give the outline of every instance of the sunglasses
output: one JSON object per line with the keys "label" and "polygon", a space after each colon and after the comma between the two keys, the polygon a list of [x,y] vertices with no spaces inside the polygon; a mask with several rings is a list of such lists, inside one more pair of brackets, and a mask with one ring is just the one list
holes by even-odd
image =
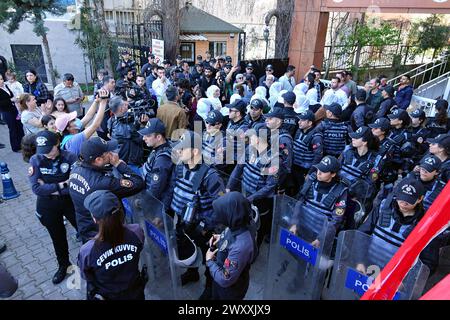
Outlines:
{"label": "sunglasses", "polygon": [[265,71],[272,72],[274,71],[270,69],[266,69],[267,70]]}

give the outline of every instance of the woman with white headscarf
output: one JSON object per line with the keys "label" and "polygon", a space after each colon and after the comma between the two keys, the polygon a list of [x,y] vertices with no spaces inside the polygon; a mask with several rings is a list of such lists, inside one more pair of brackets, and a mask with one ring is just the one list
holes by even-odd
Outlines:
{"label": "woman with white headscarf", "polygon": [[251,97],[250,102],[250,103],[255,99],[259,99],[265,102],[267,106],[267,108],[263,109],[263,112],[266,113],[270,111],[269,106],[269,102],[266,98],[267,93],[267,89],[266,88],[262,86],[258,86],[255,90],[255,94]]}
{"label": "woman with white headscarf", "polygon": [[315,79],[313,74],[308,74],[305,78],[304,84],[308,87],[308,92],[307,90],[306,96],[309,101],[309,109],[313,112],[315,113],[321,106],[317,100],[318,94],[317,90],[315,87]]}
{"label": "woman with white headscarf", "polygon": [[270,106],[272,110],[275,104],[278,100],[279,95],[280,97],[281,88],[282,90],[282,85],[280,82],[276,82],[272,84],[269,90],[269,96],[270,94],[269,101],[269,106]]}
{"label": "woman with white headscarf", "polygon": [[299,114],[304,112],[309,109],[309,101],[306,95],[299,94],[295,93],[296,95],[296,101],[294,105],[294,111]]}
{"label": "woman with white headscarf", "polygon": [[204,121],[207,117],[208,113],[212,110],[213,110],[213,106],[208,98],[202,98],[198,100],[197,106],[196,113],[191,124],[189,129],[193,131],[194,131],[195,127],[200,125],[197,123],[201,123],[202,132],[206,129]]}
{"label": "woman with white headscarf", "polygon": [[207,89],[206,95],[208,99],[211,103],[214,109],[217,110],[221,111],[219,110],[222,108],[222,104],[220,100],[220,88],[214,84]]}

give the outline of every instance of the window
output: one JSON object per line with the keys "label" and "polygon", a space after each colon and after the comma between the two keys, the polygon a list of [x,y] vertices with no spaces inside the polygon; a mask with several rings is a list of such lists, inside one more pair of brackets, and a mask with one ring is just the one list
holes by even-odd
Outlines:
{"label": "window", "polygon": [[227,49],[227,47],[226,42],[210,42],[209,45],[209,51],[212,53],[213,57],[224,55],[226,55]]}
{"label": "window", "polygon": [[188,43],[182,42],[180,46],[180,55],[181,55],[183,60],[185,60],[189,62],[195,62],[195,43]]}
{"label": "window", "polygon": [[45,64],[41,45],[11,45],[11,49],[14,62],[16,67],[19,72],[24,74],[28,69],[35,69],[40,79],[44,82],[48,81],[47,77]]}

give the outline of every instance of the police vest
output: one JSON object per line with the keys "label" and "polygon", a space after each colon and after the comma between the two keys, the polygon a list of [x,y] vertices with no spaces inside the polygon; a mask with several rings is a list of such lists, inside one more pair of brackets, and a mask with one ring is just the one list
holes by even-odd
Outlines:
{"label": "police vest", "polygon": [[450,160],[445,160],[441,165],[440,170],[441,172],[435,182],[431,191],[426,192],[423,202],[424,206],[424,207],[427,211],[429,208],[445,187],[448,181],[446,180],[449,178],[444,176],[450,168]]}
{"label": "police vest", "polygon": [[[193,189],[193,180],[198,171],[189,170],[184,164],[180,164],[175,167],[177,180],[176,179],[171,206],[172,210],[179,215],[183,215],[187,204],[193,202],[195,193]],[[201,184],[199,191],[197,193],[199,197],[199,208],[200,219],[209,219],[213,213],[212,202],[216,199],[213,197],[205,194]],[[212,173],[217,172],[214,168],[209,166],[208,170],[202,180],[203,183]]]}
{"label": "police vest", "polygon": [[[243,156],[245,151],[245,128],[246,122],[244,118],[234,124],[231,120],[229,123],[226,132],[226,143],[227,151],[228,153],[229,144],[232,143],[233,147],[233,152],[232,159],[235,164],[239,158],[239,156]],[[229,157],[227,153],[227,161]]]}
{"label": "police vest", "polygon": [[[327,216],[328,220],[331,220],[334,209],[338,199],[346,189],[345,185],[341,183],[335,183],[331,188],[327,194],[320,193],[318,190],[318,182],[314,173],[310,178],[305,184],[301,192],[304,198],[305,203],[304,208],[307,212],[311,213],[315,212],[316,214],[310,215],[311,219],[317,218],[317,213],[319,213]],[[321,194],[321,198],[319,197]]]}
{"label": "police vest", "polygon": [[[378,238],[398,248],[401,246],[410,233],[414,228],[418,220],[419,219],[415,219],[411,224],[402,224],[396,221],[394,216],[396,209],[393,205],[394,199],[392,194],[382,201],[379,210],[379,216],[373,232],[373,237]],[[387,252],[383,252],[383,246],[379,246],[381,252],[377,253],[381,256],[385,256]],[[386,259],[390,260],[390,256],[386,256]]]}
{"label": "police vest", "polygon": [[151,184],[152,178],[150,174],[153,170],[154,165],[156,161],[159,157],[168,157],[167,161],[171,161],[171,155],[172,149],[168,143],[166,145],[151,152],[146,162],[143,167],[143,174],[145,178],[147,185]]}
{"label": "police vest", "polygon": [[273,164],[272,161],[277,155],[271,157],[270,151],[266,153],[257,157],[253,156],[245,163],[243,171],[243,180],[242,182],[244,191],[246,195],[250,195],[256,192],[265,186],[265,182],[270,168]]}
{"label": "police vest", "polygon": [[343,153],[343,161],[341,169],[339,173],[341,179],[347,180],[350,184],[361,178],[363,179],[368,177],[372,168],[373,168],[375,159],[376,159],[376,154],[368,150],[368,156],[364,160],[358,157],[356,149],[351,148],[347,150]]}
{"label": "police vest", "polygon": [[339,157],[342,152],[344,151],[346,144],[348,133],[348,128],[346,122],[335,122],[327,120],[324,120],[323,141],[324,154]]}
{"label": "police vest", "polygon": [[129,228],[124,228],[124,238],[123,243],[113,248],[107,243],[101,242],[97,242],[92,246],[92,250],[90,251],[88,260],[93,262],[89,265],[92,269],[92,274],[94,278],[93,284],[98,290],[101,295],[106,297],[111,296],[115,296],[126,291],[131,286],[140,278],[139,265],[140,254],[142,250],[143,246],[137,236]]}
{"label": "police vest", "polygon": [[293,151],[294,154],[293,163],[298,166],[308,169],[312,167],[312,163],[314,158],[314,152],[311,143],[312,139],[316,136],[321,135],[312,128],[305,133],[302,129],[297,130],[296,136],[294,140]]}
{"label": "police vest", "polygon": [[223,137],[221,133],[222,132],[218,132],[214,135],[210,135],[205,133],[202,140],[202,153],[204,162],[209,165],[220,164],[224,164],[223,158],[217,155],[217,151],[219,148],[223,148]]}

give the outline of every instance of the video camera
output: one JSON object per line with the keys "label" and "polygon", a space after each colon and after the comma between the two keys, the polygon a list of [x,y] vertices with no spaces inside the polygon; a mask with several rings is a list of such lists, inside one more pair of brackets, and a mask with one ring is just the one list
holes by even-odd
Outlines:
{"label": "video camera", "polygon": [[143,115],[147,115],[150,119],[156,116],[154,109],[154,105],[157,103],[153,99],[147,100],[141,99],[143,100],[131,101],[129,107],[127,114],[120,118],[119,121],[126,123],[140,123]]}

